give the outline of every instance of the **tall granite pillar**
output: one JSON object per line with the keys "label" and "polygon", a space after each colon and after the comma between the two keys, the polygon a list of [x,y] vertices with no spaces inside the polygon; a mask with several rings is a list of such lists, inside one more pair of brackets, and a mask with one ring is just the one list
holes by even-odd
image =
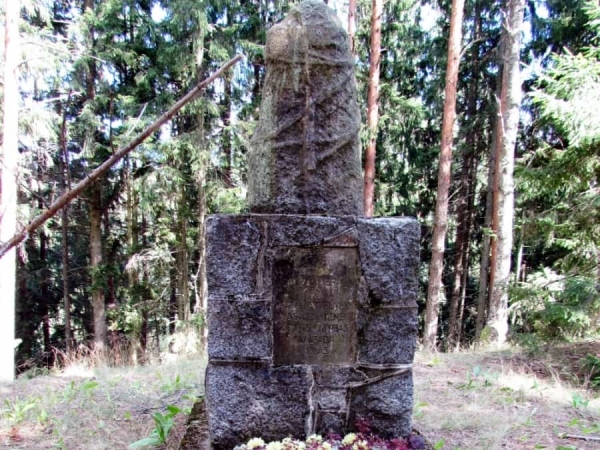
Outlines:
{"label": "tall granite pillar", "polygon": [[353,64],[346,34],[332,10],[319,0],[306,0],[291,11],[286,19],[268,31],[266,51],[267,70],[260,118],[249,157],[249,198],[251,215],[212,215],[207,222],[208,325],[209,329],[206,398],[211,442],[213,449],[230,449],[256,436],[272,440],[332,431],[342,434],[353,429],[356,418],[366,419],[374,432],[386,437],[410,434],[413,392],[412,367],[417,331],[417,275],[420,225],[412,218],[369,219],[362,217],[362,178],[358,135],[360,123]]}

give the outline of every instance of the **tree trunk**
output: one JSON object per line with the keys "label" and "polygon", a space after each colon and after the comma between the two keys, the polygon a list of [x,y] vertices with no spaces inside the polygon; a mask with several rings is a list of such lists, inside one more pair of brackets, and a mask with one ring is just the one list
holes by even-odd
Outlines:
{"label": "tree trunk", "polygon": [[180,247],[177,253],[178,273],[178,277],[179,284],[178,289],[179,293],[178,300],[178,320],[186,322],[190,320],[190,307],[189,286],[188,282],[189,278],[188,257],[187,238],[187,222],[185,214],[186,201],[185,186],[182,186],[180,195],[178,228],[179,228]]}
{"label": "tree trunk", "polygon": [[[465,150],[463,156],[457,202],[457,232],[455,245],[454,278],[451,297],[448,339],[448,350],[459,350],[460,346],[466,285],[468,279],[469,239],[472,211],[475,178],[476,143],[478,130],[476,126],[477,120],[478,77],[473,75],[468,91],[467,105],[469,122]],[[470,63],[472,72],[477,74],[479,57],[479,47],[478,43],[480,22],[478,5],[475,5],[474,16],[474,23],[472,39],[473,45]]]}
{"label": "tree trunk", "polygon": [[[176,267],[172,266],[169,272],[170,289],[169,306],[168,310],[169,320],[169,334],[171,335],[175,333],[176,329],[177,316],[178,302],[178,279]],[[177,251],[174,247],[170,250],[177,256]],[[178,261],[178,257],[176,257],[176,261]]]}
{"label": "tree trunk", "polygon": [[[199,219],[198,226],[198,250],[199,254],[198,269],[195,281],[197,295],[194,309],[194,313],[202,316],[202,324],[199,331],[200,336],[206,343],[207,333],[206,321],[207,315],[207,297],[206,260],[206,252],[205,223],[207,210],[206,203],[206,196],[204,184],[205,180],[205,174],[204,169],[202,166],[198,171],[197,177],[198,191],[198,215]],[[198,131],[200,136],[199,145],[200,149],[205,150],[205,141],[204,114],[200,113],[198,121],[199,122]]]}
{"label": "tree trunk", "polygon": [[222,146],[224,158],[224,166],[223,175],[225,186],[229,188],[233,187],[232,173],[233,159],[233,152],[231,126],[232,109],[231,94],[231,75],[229,72],[224,78],[224,87],[221,117],[223,123],[222,138]]}
{"label": "tree trunk", "polygon": [[101,187],[99,183],[95,183],[90,190],[90,199],[88,203],[90,222],[90,267],[92,282],[92,303],[94,322],[94,340],[95,348],[101,352],[106,348],[107,340],[107,333],[105,303],[103,284],[102,267],[103,258],[102,251],[102,208]]}
{"label": "tree trunk", "polygon": [[356,37],[356,20],[357,4],[356,0],[349,0],[348,13],[348,31],[350,46],[350,50],[353,56],[356,54],[356,45],[355,41]]}
{"label": "tree trunk", "polygon": [[[3,100],[3,150],[0,162],[0,242],[7,242],[16,232],[17,192],[16,174],[18,166],[18,122],[19,100],[18,77],[17,73],[20,59],[19,30],[20,0],[6,0],[4,4],[5,18],[5,56]],[[0,382],[14,382],[15,368],[14,350],[15,346],[15,293],[16,271],[16,250],[12,248],[0,261],[0,289],[2,296],[0,303]]]}
{"label": "tree trunk", "polygon": [[456,115],[456,96],[462,34],[462,21],[464,6],[464,0],[453,0],[450,24],[450,31],[445,90],[445,96],[442,129],[442,137],[438,176],[438,182],[432,246],[432,256],[430,264],[424,338],[424,346],[431,351],[436,349],[440,296],[443,289],[442,281],[446,231],[447,227],[448,197],[451,174],[453,127]]}
{"label": "tree trunk", "polygon": [[460,182],[458,194],[457,219],[457,233],[455,247],[454,270],[454,279],[451,296],[448,338],[448,350],[458,350],[460,346],[462,323],[462,312],[461,303],[463,288],[463,276],[466,269],[465,265],[469,249],[468,240],[468,224],[470,184],[471,180],[470,171],[471,163],[474,156],[472,148],[467,147],[467,153],[463,157]]}
{"label": "tree trunk", "polygon": [[[144,270],[142,281],[144,295],[139,296],[138,308],[141,309],[141,322],[139,342],[140,346],[140,359],[141,364],[145,364],[147,360],[147,354],[148,334],[149,330],[148,323],[148,304],[147,304],[149,289],[148,271]],[[142,213],[142,218],[141,233],[143,237],[143,248],[147,248],[148,244],[146,235],[147,231],[147,222],[145,217]]]}
{"label": "tree trunk", "polygon": [[502,90],[499,105],[496,169],[494,186],[493,229],[495,238],[492,244],[492,255],[490,281],[490,303],[488,322],[491,332],[491,341],[500,346],[506,341],[508,330],[508,293],[513,236],[512,232],[514,216],[514,154],[519,121],[519,113],[521,100],[520,51],[520,36],[523,24],[525,0],[507,0],[504,27],[502,33],[503,44],[502,49]]}
{"label": "tree trunk", "polygon": [[40,233],[40,247],[39,252],[41,272],[41,280],[40,287],[41,299],[40,304],[42,319],[42,329],[44,350],[47,358],[51,352],[50,331],[50,324],[48,303],[50,295],[49,289],[50,277],[50,273],[47,260],[47,254],[48,238],[44,229],[42,229]]}
{"label": "tree trunk", "polygon": [[381,52],[381,23],[383,11],[383,0],[372,0],[371,34],[370,49],[370,62],[367,107],[367,114],[369,137],[369,142],[366,151],[365,158],[364,181],[364,212],[367,217],[372,217],[374,213],[374,192],[375,188],[374,184],[375,174],[376,148],[378,121],[379,91],[380,68]]}
{"label": "tree trunk", "polygon": [[524,252],[524,244],[523,227],[520,228],[518,243],[517,259],[515,267],[515,275],[514,284],[518,286],[521,276],[521,271],[523,262]]}
{"label": "tree trunk", "polygon": [[[492,229],[494,185],[495,181],[496,160],[497,142],[498,138],[497,113],[491,121],[492,135],[489,151],[487,185],[484,223],[483,226],[479,281],[475,338],[476,343],[480,341],[483,330],[486,324],[487,313],[489,309],[489,278],[491,274],[490,265],[491,257],[490,253],[492,240],[490,233]],[[501,82],[502,72],[500,69],[499,74],[499,81],[496,88],[496,97],[499,98],[501,94]]]}
{"label": "tree trunk", "polygon": [[[69,278],[69,258],[68,235],[69,220],[68,211],[68,204],[61,210],[61,222],[62,240],[61,244],[62,254],[63,300],[65,342],[67,353],[73,352],[73,339],[71,325],[71,308]],[[59,143],[61,154],[59,169],[61,173],[63,193],[70,191],[71,185],[69,167],[69,161],[66,136],[66,108],[64,109],[59,138]],[[71,93],[68,94],[67,106],[70,100]]]}

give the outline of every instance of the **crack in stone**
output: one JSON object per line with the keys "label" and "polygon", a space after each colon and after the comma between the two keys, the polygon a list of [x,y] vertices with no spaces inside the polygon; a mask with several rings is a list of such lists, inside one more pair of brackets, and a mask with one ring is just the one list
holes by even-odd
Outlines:
{"label": "crack in stone", "polygon": [[307,366],[309,376],[311,381],[311,385],[308,392],[308,403],[309,413],[307,418],[306,429],[306,437],[314,434],[316,426],[316,413],[315,409],[314,400],[315,388],[316,384],[313,370],[311,366]]}

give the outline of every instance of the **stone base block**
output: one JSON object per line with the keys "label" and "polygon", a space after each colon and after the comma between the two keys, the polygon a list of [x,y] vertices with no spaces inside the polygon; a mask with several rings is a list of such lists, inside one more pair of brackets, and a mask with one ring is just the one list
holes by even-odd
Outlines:
{"label": "stone base block", "polygon": [[230,449],[254,437],[277,441],[288,436],[303,438],[315,432],[326,434],[331,431],[341,434],[351,431],[358,416],[372,424],[373,430],[386,436],[404,436],[410,433],[413,395],[411,367],[417,334],[416,310],[419,224],[410,218],[366,219],[347,216],[339,217],[249,214],[233,216],[214,215],[207,219],[208,345],[209,361],[206,390],[209,425],[213,449]]}
{"label": "stone base block", "polygon": [[[413,384],[412,371],[408,371],[402,374],[390,375],[395,372],[391,370],[388,378],[382,378],[376,383],[366,383],[362,386],[351,389],[351,395],[348,423],[355,424],[358,417],[367,420],[373,433],[385,438],[390,438],[409,435],[413,427],[411,422],[413,403]],[[383,374],[374,374],[371,376],[379,378]]]}
{"label": "stone base block", "polygon": [[206,392],[208,416],[212,447],[215,450],[230,450],[254,437],[261,437],[266,440],[279,440],[289,436],[297,438],[305,437],[306,424],[310,414],[309,395],[312,381],[307,367],[281,367],[275,368],[258,364],[238,365],[217,365],[209,363],[206,378]]}

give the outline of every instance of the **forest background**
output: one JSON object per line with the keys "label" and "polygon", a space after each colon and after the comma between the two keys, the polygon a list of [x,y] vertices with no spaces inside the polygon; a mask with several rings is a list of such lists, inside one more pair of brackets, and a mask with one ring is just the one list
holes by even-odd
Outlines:
{"label": "forest background", "polygon": [[[244,54],[244,59],[174,118],[49,221],[2,261],[16,262],[15,301],[16,358],[18,371],[55,363],[58,355],[82,348],[104,349],[111,363],[140,363],[161,352],[176,351],[176,333],[205,336],[206,293],[203,227],[206,214],[246,211],[246,156],[258,115],[264,71],[265,32],[293,6],[293,2],[261,0],[123,0],[20,0],[6,3],[5,14],[17,10],[18,39],[5,39],[3,61],[2,241],[8,240],[7,184],[16,186],[17,231],[128,142],[194,86],[236,54]],[[425,347],[450,350],[481,342],[501,343],[508,339],[527,346],[596,334],[600,302],[600,158],[600,6],[596,0],[466,0],[463,17],[452,28],[460,30],[458,53],[449,46],[452,13],[463,7],[462,1],[408,0],[351,0],[349,5],[335,5],[351,34],[363,121],[362,141],[365,151],[366,211],[378,216],[414,215],[422,224],[420,284],[423,339]],[[443,114],[452,60],[456,62],[455,105],[446,105],[456,118]],[[11,311],[11,269],[2,268],[2,312]],[[11,338],[2,340],[3,354],[12,359]],[[11,169],[10,143],[18,150]],[[16,85],[6,76],[16,66]],[[452,150],[440,159],[440,145]],[[12,323],[12,312],[0,318]],[[13,117],[19,126],[7,126]]]}

